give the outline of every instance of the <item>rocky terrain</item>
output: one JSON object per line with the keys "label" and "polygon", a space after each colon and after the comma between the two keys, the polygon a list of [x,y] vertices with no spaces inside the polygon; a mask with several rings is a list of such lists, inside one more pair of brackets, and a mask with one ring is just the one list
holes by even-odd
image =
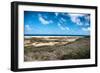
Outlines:
{"label": "rocky terrain", "polygon": [[24,47],[24,61],[38,61],[53,60],[59,60],[74,59],[86,59],[90,58],[90,37],[83,37],[79,36],[81,37],[75,36],[66,37],[68,36],[64,37],[39,37],[25,38]]}

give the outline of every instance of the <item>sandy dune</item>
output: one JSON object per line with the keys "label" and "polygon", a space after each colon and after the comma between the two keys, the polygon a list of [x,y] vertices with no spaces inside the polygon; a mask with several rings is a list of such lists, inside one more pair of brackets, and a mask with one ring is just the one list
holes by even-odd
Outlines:
{"label": "sandy dune", "polygon": [[[37,38],[42,39],[47,41],[49,42],[32,42],[29,40],[25,40],[24,44],[25,42],[25,46],[32,46],[37,47],[44,46],[48,46],[61,45],[67,44],[68,42],[72,42],[76,40],[77,39],[79,38],[73,38],[69,37],[71,38],[67,37],[61,38],[63,37],[55,38],[47,38],[49,37],[40,38],[42,37],[38,38],[40,37]],[[59,42],[54,42],[57,41]],[[35,36],[35,38],[36,38],[36,37]],[[60,39],[59,40],[59,38],[60,38]],[[52,41],[52,42],[51,43],[51,41]]]}

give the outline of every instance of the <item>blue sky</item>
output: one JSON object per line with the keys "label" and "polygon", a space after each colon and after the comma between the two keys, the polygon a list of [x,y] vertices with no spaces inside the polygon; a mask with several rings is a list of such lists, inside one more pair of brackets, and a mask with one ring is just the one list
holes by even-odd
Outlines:
{"label": "blue sky", "polygon": [[51,34],[58,35],[90,35],[90,14],[73,13],[69,13],[65,12],[66,13],[62,12],[42,12],[28,11],[24,11],[24,34],[32,34],[30,35],[39,34],[46,34],[53,35]]}

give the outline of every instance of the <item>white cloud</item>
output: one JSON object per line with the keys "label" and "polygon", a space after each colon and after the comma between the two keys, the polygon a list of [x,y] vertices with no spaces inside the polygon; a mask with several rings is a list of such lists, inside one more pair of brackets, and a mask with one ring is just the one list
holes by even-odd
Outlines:
{"label": "white cloud", "polygon": [[84,24],[86,25],[90,25],[89,21],[90,23],[90,16],[88,14],[86,17],[85,15],[85,20],[86,20],[88,21]]}
{"label": "white cloud", "polygon": [[85,15],[83,14],[68,14],[70,17],[72,21],[72,22],[77,23],[75,24],[82,26],[80,25],[84,25],[83,24],[79,18],[77,17],[83,17]]}
{"label": "white cloud", "polygon": [[63,24],[63,26],[66,22],[66,19],[62,18],[61,17],[58,21],[58,23]]}
{"label": "white cloud", "polygon": [[70,18],[72,19],[71,20],[78,25],[83,25],[79,18],[75,16],[74,16]]}
{"label": "white cloud", "polygon": [[62,24],[58,23],[58,27],[59,26],[61,30],[65,30],[65,28],[60,25]]}
{"label": "white cloud", "polygon": [[90,16],[88,14],[86,17],[85,15],[85,19],[89,21],[90,20]]}
{"label": "white cloud", "polygon": [[69,30],[69,28],[67,27],[63,27],[59,22],[58,25],[59,26],[61,30]]}
{"label": "white cloud", "polygon": [[31,31],[33,29],[29,26],[31,25],[25,25],[26,32],[27,31]]}
{"label": "white cloud", "polygon": [[58,14],[59,13],[55,12],[55,15],[58,16]]}
{"label": "white cloud", "polygon": [[39,19],[42,24],[46,25],[52,23],[54,22],[52,20],[48,20],[50,21],[44,19],[40,13],[39,15]]}
{"label": "white cloud", "polygon": [[90,31],[90,27],[86,27],[88,28],[82,28],[83,31]]}
{"label": "white cloud", "polygon": [[61,20],[65,22],[66,20],[67,19],[61,18]]}

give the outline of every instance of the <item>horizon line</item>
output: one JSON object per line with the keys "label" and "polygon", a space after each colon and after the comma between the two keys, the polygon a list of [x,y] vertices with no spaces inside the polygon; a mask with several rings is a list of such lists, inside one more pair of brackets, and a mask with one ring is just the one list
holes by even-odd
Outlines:
{"label": "horizon line", "polygon": [[71,35],[59,34],[24,34],[24,36],[91,36],[89,35]]}

